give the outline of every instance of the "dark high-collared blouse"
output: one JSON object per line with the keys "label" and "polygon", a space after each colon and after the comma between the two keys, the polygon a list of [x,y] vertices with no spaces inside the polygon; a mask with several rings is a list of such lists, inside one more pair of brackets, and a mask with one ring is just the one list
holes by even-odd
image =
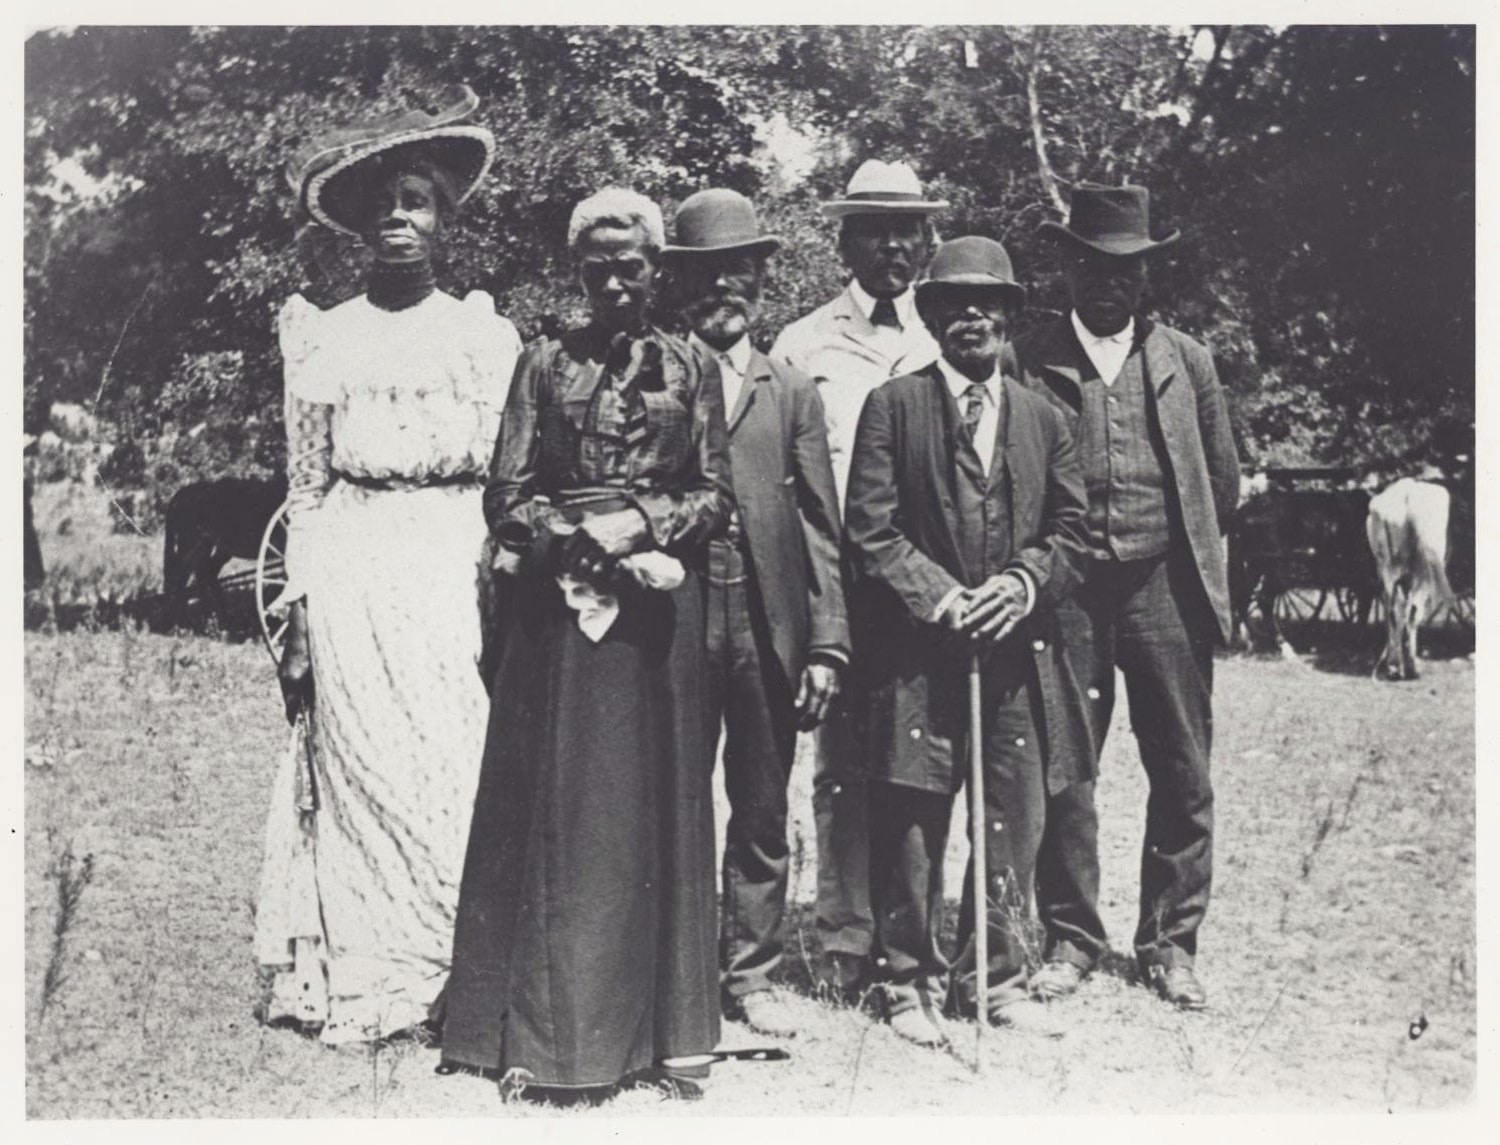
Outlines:
{"label": "dark high-collared blouse", "polygon": [[685,342],[654,329],[638,339],[613,338],[591,326],[532,344],[521,357],[508,397],[484,495],[486,522],[504,547],[519,553],[556,520],[570,502],[614,492],[645,515],[656,547],[684,554],[725,531],[733,506],[722,390],[714,365]]}

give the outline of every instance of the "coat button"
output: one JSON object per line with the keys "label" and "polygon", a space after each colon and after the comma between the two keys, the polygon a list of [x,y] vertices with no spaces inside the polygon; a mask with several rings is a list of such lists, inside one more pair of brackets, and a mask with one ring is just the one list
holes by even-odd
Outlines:
{"label": "coat button", "polygon": [[996,832],[1000,832],[1003,828],[1003,823],[997,821],[992,824],[992,831]]}
{"label": "coat button", "polygon": [[1023,737],[1017,737],[1015,740],[1015,745],[1018,747],[1022,747],[1026,746],[1026,739]]}
{"label": "coat button", "polygon": [[912,728],[909,733],[911,739],[918,740],[922,737],[922,730],[919,728]]}
{"label": "coat button", "polygon": [[1046,647],[1045,641],[1041,639],[1035,639],[1032,644],[1032,649],[1037,652],[1044,651]]}
{"label": "coat button", "polygon": [[1089,687],[1086,693],[1089,699],[1094,700],[1098,700],[1101,695],[1100,689],[1096,687]]}

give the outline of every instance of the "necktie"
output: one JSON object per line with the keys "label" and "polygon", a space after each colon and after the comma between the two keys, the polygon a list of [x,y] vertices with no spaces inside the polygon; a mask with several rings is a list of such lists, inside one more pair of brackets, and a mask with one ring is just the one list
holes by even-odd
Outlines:
{"label": "necktie", "polygon": [[965,393],[965,405],[963,413],[964,424],[968,433],[970,444],[974,442],[983,412],[985,401],[985,386],[981,383],[976,382],[970,384]]}
{"label": "necktie", "polygon": [[871,316],[871,323],[876,326],[886,326],[899,329],[900,324],[893,301],[888,298],[881,298],[876,300]]}

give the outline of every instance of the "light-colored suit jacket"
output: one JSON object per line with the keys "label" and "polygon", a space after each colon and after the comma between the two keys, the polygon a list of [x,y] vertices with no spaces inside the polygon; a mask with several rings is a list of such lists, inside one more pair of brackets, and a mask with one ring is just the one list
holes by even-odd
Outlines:
{"label": "light-colored suit jacket", "polygon": [[784,328],[769,353],[773,361],[784,363],[814,379],[822,399],[829,432],[829,453],[841,506],[845,501],[852,450],[860,413],[868,393],[892,377],[917,371],[937,360],[941,349],[923,325],[914,318],[897,339],[886,340],[860,308],[847,286],[833,299]]}

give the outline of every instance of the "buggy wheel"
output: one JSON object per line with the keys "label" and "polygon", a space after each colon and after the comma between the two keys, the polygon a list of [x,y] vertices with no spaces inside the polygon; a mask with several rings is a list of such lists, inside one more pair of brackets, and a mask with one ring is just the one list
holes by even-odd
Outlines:
{"label": "buggy wheel", "polygon": [[1334,601],[1339,618],[1346,623],[1355,623],[1359,618],[1361,607],[1364,601],[1359,591],[1349,586],[1345,586],[1333,590]]}
{"label": "buggy wheel", "polygon": [[1288,588],[1277,596],[1274,604],[1276,620],[1283,623],[1314,620],[1319,616],[1328,594],[1326,589],[1310,588]]}
{"label": "buggy wheel", "polygon": [[257,557],[254,582],[256,606],[262,635],[270,655],[279,665],[289,621],[285,614],[277,615],[274,610],[288,584],[288,578],[285,568],[286,527],[288,516],[288,503],[283,503],[274,513],[263,534]]}

